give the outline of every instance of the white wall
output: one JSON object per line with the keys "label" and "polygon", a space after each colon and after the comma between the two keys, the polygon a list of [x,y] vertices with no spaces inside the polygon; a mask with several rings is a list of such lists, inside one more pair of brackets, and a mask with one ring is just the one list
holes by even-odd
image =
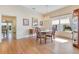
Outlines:
{"label": "white wall", "polygon": [[[17,39],[23,38],[28,36],[28,30],[27,29],[31,28],[32,23],[31,25],[31,19],[33,16],[39,19],[39,21],[42,20],[41,15],[38,14],[33,12],[32,11],[21,6],[10,6],[6,5],[4,6],[0,5],[0,36],[1,36],[1,16],[4,15],[12,16],[16,16],[16,26],[17,24],[16,29]],[[28,18],[30,21],[30,25],[28,26],[23,26],[23,18]],[[0,38],[1,38],[1,37],[0,37]]]}

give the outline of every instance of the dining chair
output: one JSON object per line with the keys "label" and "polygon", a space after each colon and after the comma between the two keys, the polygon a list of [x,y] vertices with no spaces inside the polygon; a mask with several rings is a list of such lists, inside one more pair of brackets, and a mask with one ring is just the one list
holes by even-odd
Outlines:
{"label": "dining chair", "polygon": [[52,38],[53,33],[51,32],[47,33],[46,34],[46,41],[47,39],[47,38],[51,38],[51,43],[53,41]]}
{"label": "dining chair", "polygon": [[49,36],[51,38],[51,42],[53,42],[52,38],[52,36],[54,40],[55,38],[56,27],[54,26],[52,26],[52,31],[47,33],[46,36],[46,40]]}
{"label": "dining chair", "polygon": [[40,40],[40,45],[43,38],[45,41],[46,39],[45,35],[42,34],[40,28],[36,27],[35,29],[36,33],[36,40],[37,42],[39,38]]}

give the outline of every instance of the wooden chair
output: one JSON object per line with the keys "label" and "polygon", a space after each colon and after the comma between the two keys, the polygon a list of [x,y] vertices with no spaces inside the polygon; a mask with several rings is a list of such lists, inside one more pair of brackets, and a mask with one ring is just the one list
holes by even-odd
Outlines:
{"label": "wooden chair", "polygon": [[46,36],[46,40],[49,36],[51,39],[51,43],[53,41],[52,38],[52,36],[54,40],[55,38],[56,27],[54,25],[52,28],[52,32],[47,33]]}
{"label": "wooden chair", "polygon": [[35,29],[36,33],[36,42],[39,38],[40,40],[40,45],[43,38],[45,41],[46,39],[45,35],[42,34],[40,28],[36,27]]}

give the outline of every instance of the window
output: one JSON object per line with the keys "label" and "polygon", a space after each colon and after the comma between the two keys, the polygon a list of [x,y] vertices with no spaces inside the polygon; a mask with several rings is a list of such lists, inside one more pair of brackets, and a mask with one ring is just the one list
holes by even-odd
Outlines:
{"label": "window", "polygon": [[66,15],[55,17],[57,18],[52,19],[52,25],[56,25],[57,27],[57,31],[71,31],[72,30],[70,21],[71,15],[70,13],[70,15]]}
{"label": "window", "polygon": [[62,27],[62,31],[71,31],[72,30],[70,25],[70,21],[69,17],[65,17],[67,18],[61,18],[60,20],[60,24]]}
{"label": "window", "polygon": [[53,20],[52,23],[52,25],[58,25],[59,24],[59,20]]}
{"label": "window", "polygon": [[64,29],[63,27],[63,31],[72,31],[71,27],[68,25],[63,25]]}
{"label": "window", "polygon": [[60,19],[60,24],[70,24],[70,22],[69,18],[62,18],[64,19]]}

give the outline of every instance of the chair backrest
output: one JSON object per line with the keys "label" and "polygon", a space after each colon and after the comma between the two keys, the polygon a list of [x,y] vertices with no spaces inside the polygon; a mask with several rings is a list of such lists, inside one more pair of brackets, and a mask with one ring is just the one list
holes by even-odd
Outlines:
{"label": "chair backrest", "polygon": [[36,33],[40,32],[40,28],[36,27],[35,30]]}
{"label": "chair backrest", "polygon": [[54,24],[52,27],[52,34],[55,34],[57,28]]}
{"label": "chair backrest", "polygon": [[40,28],[36,27],[35,30],[35,31],[38,37],[39,36],[40,38],[41,35],[41,33],[40,30],[41,32]]}

